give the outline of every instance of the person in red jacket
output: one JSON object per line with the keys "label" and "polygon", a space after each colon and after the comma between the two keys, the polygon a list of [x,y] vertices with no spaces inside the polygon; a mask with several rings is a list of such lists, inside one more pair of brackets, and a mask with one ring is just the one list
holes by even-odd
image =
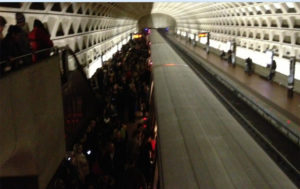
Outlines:
{"label": "person in red jacket", "polygon": [[[45,28],[43,24],[40,20],[36,19],[34,21],[34,27],[32,31],[28,34],[28,39],[29,37],[31,47],[33,51],[33,52],[42,50],[44,49],[48,49],[54,46],[52,40],[50,40],[50,35],[46,28]],[[37,62],[37,61],[47,57],[50,55],[50,50],[45,50],[47,51],[38,52],[34,55],[33,56],[33,62]]]}

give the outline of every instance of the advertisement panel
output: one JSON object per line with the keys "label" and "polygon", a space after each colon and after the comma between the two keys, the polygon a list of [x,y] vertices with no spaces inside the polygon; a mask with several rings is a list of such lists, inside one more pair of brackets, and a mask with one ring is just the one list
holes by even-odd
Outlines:
{"label": "advertisement panel", "polygon": [[271,65],[273,60],[273,55],[274,55],[273,51],[269,50],[268,49],[265,53],[265,57],[266,63],[265,61],[266,65]]}

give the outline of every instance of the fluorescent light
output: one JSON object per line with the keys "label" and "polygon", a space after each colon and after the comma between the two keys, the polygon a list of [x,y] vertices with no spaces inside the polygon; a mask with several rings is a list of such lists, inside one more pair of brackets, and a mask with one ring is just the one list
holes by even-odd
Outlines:
{"label": "fluorescent light", "polygon": [[264,4],[264,8],[267,10],[270,10],[270,6],[267,4],[265,6]]}
{"label": "fluorescent light", "polygon": [[261,8],[258,6],[254,8],[258,11],[261,11]]}
{"label": "fluorescent light", "polygon": [[280,3],[276,3],[272,4],[274,5],[276,9],[280,9],[281,7]]}
{"label": "fluorescent light", "polygon": [[287,7],[290,8],[294,8],[295,7],[294,2],[286,2]]}

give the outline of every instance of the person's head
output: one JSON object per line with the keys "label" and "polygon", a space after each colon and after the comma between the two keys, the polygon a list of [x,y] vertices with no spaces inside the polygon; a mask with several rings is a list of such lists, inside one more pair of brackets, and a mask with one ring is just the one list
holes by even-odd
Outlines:
{"label": "person's head", "polygon": [[5,18],[1,16],[0,17],[0,33],[2,33],[7,22]]}
{"label": "person's head", "polygon": [[143,124],[141,123],[140,122],[137,126],[137,130],[142,130]]}
{"label": "person's head", "polygon": [[126,81],[126,75],[124,74],[121,79],[122,79],[122,82],[125,83]]}
{"label": "person's head", "polygon": [[23,13],[18,12],[18,14],[17,12],[15,16],[16,18],[16,25],[21,26],[19,27],[23,27],[25,24],[25,17]]}
{"label": "person's head", "polygon": [[115,149],[114,143],[113,142],[109,142],[107,146],[107,149],[109,153],[114,153]]}
{"label": "person's head", "polygon": [[121,134],[120,130],[116,130],[114,134],[114,138],[117,140],[120,140],[121,138]]}
{"label": "person's head", "polygon": [[80,139],[80,143],[83,144],[87,141],[87,134],[84,134],[82,138]]}
{"label": "person's head", "polygon": [[40,20],[36,19],[35,18],[33,26],[39,28],[44,28],[44,26],[42,22]]}
{"label": "person's head", "polygon": [[89,133],[91,133],[92,129],[92,127],[93,126],[89,125],[86,132]]}
{"label": "person's head", "polygon": [[6,34],[14,39],[14,40],[18,40],[22,31],[22,29],[20,27],[12,25],[11,24],[8,30],[8,34]]}
{"label": "person's head", "polygon": [[96,127],[97,122],[95,120],[91,120],[90,122],[90,126],[93,128]]}
{"label": "person's head", "polygon": [[127,125],[126,124],[122,124],[122,129],[127,130]]}
{"label": "person's head", "polygon": [[83,149],[82,145],[78,144],[75,144],[73,147],[73,151],[77,154],[78,154],[82,153]]}

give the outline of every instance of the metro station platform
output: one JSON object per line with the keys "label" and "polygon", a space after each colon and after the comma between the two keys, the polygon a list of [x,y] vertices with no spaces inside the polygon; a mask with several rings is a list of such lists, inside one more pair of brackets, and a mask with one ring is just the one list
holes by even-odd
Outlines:
{"label": "metro station platform", "polygon": [[287,88],[276,83],[271,81],[269,81],[254,73],[251,75],[246,74],[243,67],[239,66],[233,66],[226,61],[220,58],[217,54],[211,53],[207,54],[203,48],[199,46],[194,46],[186,40],[179,37],[169,35],[169,37],[185,47],[187,49],[194,53],[205,63],[212,68],[217,75],[221,77],[232,85],[240,91],[244,95],[248,97],[251,101],[260,106],[263,110],[267,112],[278,120],[283,124],[290,130],[298,136],[298,138],[294,140],[299,144],[300,130],[300,94],[295,92],[292,98],[287,97]]}

